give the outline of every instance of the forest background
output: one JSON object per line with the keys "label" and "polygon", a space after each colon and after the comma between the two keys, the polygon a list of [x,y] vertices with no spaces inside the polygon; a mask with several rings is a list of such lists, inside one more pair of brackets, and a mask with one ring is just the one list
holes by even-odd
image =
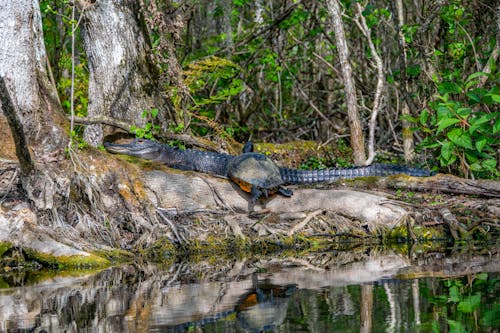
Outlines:
{"label": "forest background", "polygon": [[[144,0],[139,2],[118,1],[116,6],[128,7],[138,18],[139,26],[147,31],[145,44],[151,51],[148,55],[153,74],[150,84],[159,89],[164,105],[155,105],[136,111],[141,117],[129,129],[141,137],[162,137],[167,131],[206,137],[216,143],[244,142],[249,139],[259,142],[283,142],[310,140],[353,152],[355,164],[362,164],[375,157],[379,160],[401,161],[402,157],[408,162],[467,177],[498,178],[500,154],[500,104],[498,57],[500,41],[500,8],[495,1],[325,1],[227,0],[209,1],[197,0],[175,1]],[[40,2],[43,28],[52,82],[56,85],[60,100],[67,113],[80,117],[100,115],[89,111],[89,56],[85,51],[85,30],[82,38],[79,31],[96,4],[80,2],[76,13],[68,0],[44,0]],[[346,160],[317,157],[305,162],[304,167],[345,166]],[[71,137],[83,148],[86,144],[84,130],[86,126],[75,126]],[[338,26],[343,29],[344,37],[338,33]],[[344,51],[349,58],[341,59]]]}

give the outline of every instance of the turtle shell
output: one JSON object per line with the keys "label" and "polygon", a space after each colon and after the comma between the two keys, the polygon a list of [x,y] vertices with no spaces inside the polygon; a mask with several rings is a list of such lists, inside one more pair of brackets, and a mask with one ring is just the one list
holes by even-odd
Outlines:
{"label": "turtle shell", "polygon": [[233,158],[228,165],[228,176],[233,181],[243,190],[250,193],[252,192],[252,187],[256,187],[256,190],[263,191],[264,193],[277,191],[283,183],[279,168],[274,161],[262,154],[250,152],[251,153],[244,153]]}

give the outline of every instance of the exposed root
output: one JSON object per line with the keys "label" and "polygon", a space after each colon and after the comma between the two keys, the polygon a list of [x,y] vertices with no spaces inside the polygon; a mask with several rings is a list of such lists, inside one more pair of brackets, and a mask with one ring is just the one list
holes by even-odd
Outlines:
{"label": "exposed root", "polygon": [[317,210],[313,212],[308,214],[306,218],[301,222],[297,224],[296,224],[287,232],[288,236],[290,236],[294,234],[305,227],[309,222],[312,219],[319,214],[320,214],[324,211],[322,210]]}
{"label": "exposed root", "polygon": [[214,199],[218,206],[222,207],[226,210],[234,212],[234,211],[230,206],[225,203],[223,198],[219,192],[217,190],[210,182],[206,177],[204,177],[200,176],[199,178],[205,182],[207,184],[211,191],[213,195]]}
{"label": "exposed root", "polygon": [[178,232],[176,227],[175,226],[166,215],[163,211],[163,209],[158,207],[157,208],[157,212],[161,218],[161,219],[167,223],[174,234],[176,239],[176,243],[181,244],[186,242],[186,239],[182,237],[181,236]]}
{"label": "exposed root", "polygon": [[467,234],[468,234],[467,229],[466,227],[461,224],[451,212],[448,208],[441,208],[440,212],[445,222],[448,226],[451,234],[454,239],[456,240],[462,238],[466,238]]}

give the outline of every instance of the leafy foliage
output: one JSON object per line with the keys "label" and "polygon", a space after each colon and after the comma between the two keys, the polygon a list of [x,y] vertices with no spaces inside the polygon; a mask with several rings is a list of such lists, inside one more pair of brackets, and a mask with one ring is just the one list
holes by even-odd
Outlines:
{"label": "leafy foliage", "polygon": [[[40,2],[40,7],[43,18],[43,26],[44,38],[52,72],[59,95],[60,100],[64,110],[68,113],[70,109],[71,67],[72,63],[71,54],[71,46],[72,24],[71,15],[71,2],[68,0],[44,0]],[[87,67],[87,60],[81,49],[81,43],[79,33],[76,33],[75,36],[78,53],[77,59],[74,59],[75,63],[75,76],[74,103],[76,116],[86,116],[88,103],[88,79],[89,75]]]}
{"label": "leafy foliage", "polygon": [[[430,290],[423,289],[424,296],[433,306],[435,315],[442,318],[441,322],[448,323],[448,332],[466,332],[477,331],[478,326],[487,332],[487,328],[499,327],[500,323],[500,302],[491,300],[496,299],[496,294],[500,287],[500,282],[497,278],[489,276],[487,273],[480,273],[473,276],[468,281],[464,278],[445,279],[441,281],[440,286],[441,292],[431,296]],[[438,320],[434,320],[430,327],[433,332],[441,332],[444,328],[439,325]],[[484,304],[491,304],[488,307]]]}
{"label": "leafy foliage", "polygon": [[159,111],[155,108],[154,108],[150,110],[144,110],[141,115],[143,119],[147,119],[151,120],[146,123],[144,127],[131,126],[131,131],[135,134],[137,138],[143,138],[153,140],[155,136],[160,130],[160,126],[153,123],[154,119],[158,117]]}
{"label": "leafy foliage", "polygon": [[[231,100],[239,95],[245,89],[242,80],[238,78],[241,68],[236,64],[229,60],[215,56],[211,56],[197,61],[190,62],[184,72],[186,78],[185,82],[189,89],[194,101],[194,105],[190,109],[191,114],[198,120],[208,124],[212,128],[226,136],[235,133],[230,126],[223,131],[218,125],[212,122],[216,117],[216,109],[212,107],[224,103],[231,103]],[[197,127],[195,122],[194,129],[201,135],[206,135],[208,130],[206,127]],[[174,98],[174,103],[178,108],[181,100],[178,98]]]}
{"label": "leafy foliage", "polygon": [[483,88],[473,88],[475,79],[486,74],[479,72],[471,75],[462,86],[451,82],[442,82],[438,85],[439,93],[429,104],[429,108],[423,110],[418,119],[412,119],[427,136],[424,141],[420,144],[420,148],[431,149],[442,167],[459,168],[461,173],[465,175],[472,175],[484,177],[496,177],[500,175],[497,166],[496,152],[500,147],[500,113],[498,109],[500,98],[498,84],[487,90]]}
{"label": "leafy foliage", "polygon": [[[158,12],[144,12],[144,23],[148,24],[152,52],[166,96],[172,99],[175,111],[172,116],[161,115],[158,119],[175,118],[168,126],[175,132],[190,131],[196,135],[232,138],[241,142],[248,140],[276,142],[302,139],[329,142],[334,138],[347,136],[348,124],[343,82],[326,1],[287,2],[235,0],[211,1],[188,0],[182,4],[153,0]],[[496,46],[495,13],[486,3],[454,0],[423,7],[419,2],[405,3],[405,23],[400,27],[395,4],[384,1],[347,1],[340,1],[343,8],[343,24],[346,32],[363,124],[366,128],[377,79],[375,70],[370,65],[372,54],[360,29],[355,5],[360,4],[376,48],[383,61],[386,80],[383,95],[383,111],[377,125],[377,148],[392,154],[400,153],[400,138],[403,132],[400,115],[403,102],[409,106],[417,138],[421,139],[418,161],[435,161],[434,168],[471,177],[499,178],[498,165],[499,134],[498,126],[499,70],[492,53]],[[44,35],[51,66],[63,106],[67,108],[69,104],[70,15],[71,3],[67,0],[43,0],[40,4],[43,16]],[[88,73],[80,38],[75,35],[77,43],[75,106],[77,115],[86,115]],[[138,130],[137,135],[150,135],[155,132],[153,115],[148,113],[150,127]],[[320,166],[325,163],[319,160],[305,163]],[[399,40],[400,32],[406,44],[403,49]]]}

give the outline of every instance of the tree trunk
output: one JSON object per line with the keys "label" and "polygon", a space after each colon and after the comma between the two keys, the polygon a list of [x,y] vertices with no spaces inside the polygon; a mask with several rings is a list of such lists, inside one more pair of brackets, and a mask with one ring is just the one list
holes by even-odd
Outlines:
{"label": "tree trunk", "polygon": [[[406,78],[407,62],[407,46],[404,34],[402,29],[405,23],[404,18],[403,1],[400,0],[395,1],[397,13],[398,25],[398,33],[399,43],[402,54],[400,66],[401,80],[403,95],[408,97],[409,93],[409,86]],[[411,130],[411,125],[407,119],[403,117],[402,122],[402,135],[405,161],[410,164],[414,159],[414,146],[413,133]],[[403,102],[402,109],[402,115],[408,118],[411,114],[409,105],[405,102]]]}
{"label": "tree trunk", "polygon": [[354,81],[352,75],[352,70],[349,61],[349,51],[342,22],[340,6],[338,0],[327,0],[327,9],[331,17],[333,30],[334,30],[336,43],[339,55],[340,65],[342,70],[342,74],[345,87],[346,101],[348,111],[351,145],[353,152],[354,161],[356,165],[363,165],[366,158],[364,144],[364,140],[361,123],[359,117],[359,113],[357,107],[356,95]]}
{"label": "tree trunk", "polygon": [[[161,95],[156,84],[155,70],[148,56],[150,49],[147,34],[141,14],[139,2],[123,0],[122,1],[100,0],[84,7],[82,0],[79,6],[84,16],[82,23],[82,34],[90,72],[88,116],[92,117],[105,116],[115,118],[142,128],[151,119],[147,119],[142,116],[143,112],[155,108],[160,109],[159,120],[162,124],[166,123],[166,114]],[[102,125],[92,125],[87,127],[84,133],[84,139],[93,146],[101,145],[104,135]]]}
{"label": "tree trunk", "polygon": [[[52,209],[58,194],[66,195],[68,190],[66,179],[51,166],[62,158],[63,148],[68,144],[64,129],[67,123],[58,102],[56,90],[50,83],[45,68],[47,62],[42,30],[40,11],[37,2],[27,0],[19,1],[0,2],[0,74],[4,79],[7,87],[2,95],[2,109],[9,119],[9,123],[16,145],[16,151],[19,161],[23,165],[22,185],[28,197],[38,209]],[[29,147],[34,152],[33,156],[37,166],[30,162]],[[26,141],[22,140],[23,132],[26,136]]]}
{"label": "tree trunk", "polygon": [[27,138],[28,144],[34,149],[35,159],[39,159],[49,154],[58,154],[67,143],[67,139],[63,129],[66,125],[65,118],[58,102],[56,88],[51,86],[46,70],[47,61],[42,29],[40,12],[37,2],[25,0],[21,1],[0,1],[0,54],[0,75],[3,76],[14,106],[17,110],[17,114]]}

